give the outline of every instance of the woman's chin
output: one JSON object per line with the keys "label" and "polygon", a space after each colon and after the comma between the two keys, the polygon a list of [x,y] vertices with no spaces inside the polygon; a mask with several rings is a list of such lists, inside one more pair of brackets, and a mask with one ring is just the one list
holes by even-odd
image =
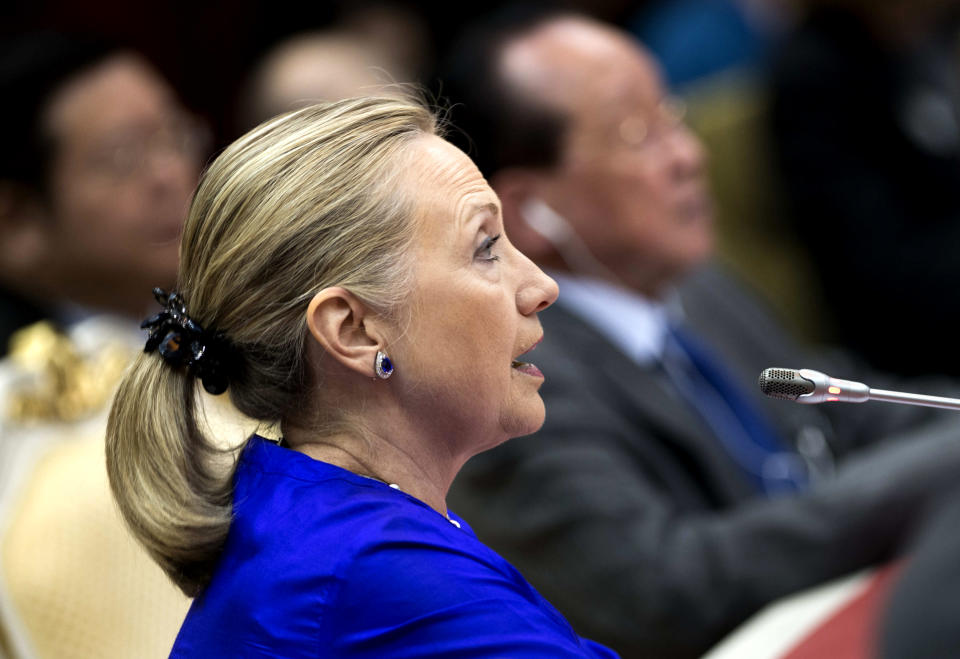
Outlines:
{"label": "woman's chin", "polygon": [[545,420],[545,408],[542,400],[539,395],[536,395],[536,400],[529,403],[524,409],[522,414],[518,414],[503,424],[505,433],[507,438],[513,438],[520,437],[532,434],[536,432],[542,427]]}

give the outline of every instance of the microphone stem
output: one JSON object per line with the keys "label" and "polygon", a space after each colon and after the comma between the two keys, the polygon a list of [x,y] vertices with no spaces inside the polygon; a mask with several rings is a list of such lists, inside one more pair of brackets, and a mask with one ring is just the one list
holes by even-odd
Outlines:
{"label": "microphone stem", "polygon": [[869,389],[869,400],[873,400],[947,409],[960,410],[960,399],[883,390],[875,389]]}

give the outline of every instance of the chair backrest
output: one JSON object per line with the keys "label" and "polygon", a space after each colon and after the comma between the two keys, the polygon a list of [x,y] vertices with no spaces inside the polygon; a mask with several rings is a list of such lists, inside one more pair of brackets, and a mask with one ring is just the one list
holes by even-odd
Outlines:
{"label": "chair backrest", "polygon": [[[167,657],[190,602],[172,583],[129,534],[110,495],[105,468],[102,424],[94,424],[81,435],[45,442],[48,447],[21,478],[0,544],[0,582],[7,605],[8,626],[18,648],[39,657],[84,658]],[[76,434],[78,429],[69,428],[63,434]]]}
{"label": "chair backrest", "polygon": [[134,325],[93,317],[76,324],[66,334],[43,322],[23,329],[13,337],[10,354],[0,364],[0,646],[12,659],[92,657],[167,657],[189,603],[128,533],[110,493],[106,471],[104,441],[107,408],[118,379],[140,341]]}
{"label": "chair backrest", "polygon": [[688,109],[689,124],[702,140],[709,154],[709,171],[716,207],[719,258],[766,298],[774,310],[802,337],[812,340],[828,339],[821,291],[807,253],[796,238],[785,212],[768,133],[768,98],[762,85],[752,74],[730,73],[707,79],[686,90],[684,96]]}

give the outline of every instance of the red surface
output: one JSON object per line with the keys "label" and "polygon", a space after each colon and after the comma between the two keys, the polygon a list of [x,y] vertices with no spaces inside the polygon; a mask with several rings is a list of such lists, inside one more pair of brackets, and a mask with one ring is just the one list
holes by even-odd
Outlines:
{"label": "red surface", "polygon": [[871,579],[867,587],[816,628],[785,655],[782,659],[870,659],[876,656],[874,643],[877,637],[879,619],[888,595],[899,573],[900,565],[895,564],[879,570]]}

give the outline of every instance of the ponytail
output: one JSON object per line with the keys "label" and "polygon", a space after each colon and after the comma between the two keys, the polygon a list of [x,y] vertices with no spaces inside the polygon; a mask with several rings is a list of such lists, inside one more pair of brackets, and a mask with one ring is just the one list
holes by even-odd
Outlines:
{"label": "ponytail", "polygon": [[209,442],[197,423],[195,379],[184,370],[171,368],[155,355],[142,354],[138,357],[121,382],[109,415],[106,444],[108,476],[115,499],[134,534],[177,586],[188,596],[193,598],[208,581],[227,534],[231,517],[232,473],[232,453]]}

